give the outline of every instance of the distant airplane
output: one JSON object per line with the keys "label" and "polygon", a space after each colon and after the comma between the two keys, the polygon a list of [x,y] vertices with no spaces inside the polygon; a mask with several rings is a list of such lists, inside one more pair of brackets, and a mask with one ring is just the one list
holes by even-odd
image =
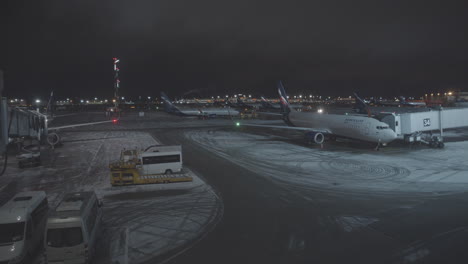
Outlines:
{"label": "distant airplane", "polygon": [[164,109],[167,113],[172,114],[183,116],[191,116],[204,117],[231,116],[235,116],[239,115],[239,111],[233,109],[227,108],[210,108],[188,109],[180,109],[173,104],[167,95],[163,92],[161,92],[161,98],[164,102]]}
{"label": "distant airplane", "polygon": [[267,127],[272,128],[288,129],[306,131],[306,136],[312,141],[318,144],[322,144],[325,140],[325,136],[332,137],[339,137],[375,143],[377,143],[377,149],[381,144],[384,145],[396,139],[396,133],[389,126],[389,125],[370,116],[369,112],[365,103],[356,95],[358,103],[357,109],[362,113],[367,113],[367,115],[352,114],[348,115],[328,114],[313,112],[302,112],[296,111],[290,107],[285,90],[281,82],[278,82],[278,90],[282,111],[283,119],[288,126],[278,126],[246,124],[245,126]]}
{"label": "distant airplane", "polygon": [[406,98],[402,96],[399,97],[400,101],[400,104],[406,106],[422,107],[426,106],[426,102],[422,101],[406,101]]}
{"label": "distant airplane", "polygon": [[266,109],[270,109],[279,110],[281,109],[281,106],[279,105],[273,104],[265,99],[262,95],[261,97],[261,102],[262,108]]}
{"label": "distant airplane", "polygon": [[370,102],[371,103],[376,106],[383,106],[398,107],[402,106],[417,107],[422,107],[426,106],[426,103],[423,101],[407,101],[405,97],[401,96],[399,97],[399,101],[384,101],[373,98]]}

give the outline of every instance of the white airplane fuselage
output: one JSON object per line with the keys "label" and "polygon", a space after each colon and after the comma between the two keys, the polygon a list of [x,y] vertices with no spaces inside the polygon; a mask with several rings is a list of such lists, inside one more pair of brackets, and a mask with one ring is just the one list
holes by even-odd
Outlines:
{"label": "white airplane fuselage", "polygon": [[239,111],[235,110],[236,109],[220,108],[214,108],[210,109],[202,109],[201,108],[202,114],[207,115],[228,116],[234,116],[239,115]]}
{"label": "white airplane fuselage", "polygon": [[208,109],[210,108],[206,109],[179,109],[180,113],[184,115],[191,116],[208,116],[212,115],[219,116],[234,116],[239,115],[239,111],[233,109],[221,108],[214,108]]}
{"label": "white airplane fuselage", "polygon": [[348,115],[326,114],[307,112],[303,112],[291,111],[288,116],[291,124],[298,127],[311,127],[311,130],[316,129],[327,131],[331,134],[338,136],[370,142],[381,143],[386,144],[396,139],[397,135],[387,124],[371,117],[359,115]]}

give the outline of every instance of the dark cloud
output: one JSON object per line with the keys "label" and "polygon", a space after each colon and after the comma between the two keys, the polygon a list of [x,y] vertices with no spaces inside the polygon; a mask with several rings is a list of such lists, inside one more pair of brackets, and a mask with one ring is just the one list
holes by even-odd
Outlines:
{"label": "dark cloud", "polygon": [[440,90],[455,87],[466,89],[468,84],[467,21],[463,7],[446,2],[414,1],[297,1],[257,0],[219,1],[209,0],[191,1],[187,0],[145,1],[15,1],[0,2],[2,37],[0,59],[0,67],[5,70],[6,93],[11,95],[32,94],[46,94],[49,89],[68,96],[112,96],[112,57],[117,56],[121,59],[122,92],[128,95],[157,95],[162,89],[173,95],[181,95],[196,88],[203,93],[221,94],[239,92],[274,95],[275,80],[282,79],[290,92],[300,91],[329,94],[348,94],[357,89],[364,94],[421,94],[427,90]]}

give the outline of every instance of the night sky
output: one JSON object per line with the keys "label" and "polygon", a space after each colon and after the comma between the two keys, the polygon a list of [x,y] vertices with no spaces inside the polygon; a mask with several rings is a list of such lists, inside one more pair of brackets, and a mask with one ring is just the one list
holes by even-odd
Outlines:
{"label": "night sky", "polygon": [[332,95],[348,95],[357,90],[364,96],[383,95],[422,95],[427,92],[455,89],[468,90],[468,16],[465,8],[450,1],[374,1],[324,0],[312,1],[247,0],[225,1],[220,0],[86,1],[39,1],[1,0],[0,5],[0,67],[5,73],[5,96],[44,96],[52,90],[60,96],[111,97],[113,93],[112,57],[120,57],[122,96],[158,96],[160,91],[165,91],[171,96],[199,96],[244,93],[259,95],[276,96],[275,82],[282,79],[289,94],[298,93]]}

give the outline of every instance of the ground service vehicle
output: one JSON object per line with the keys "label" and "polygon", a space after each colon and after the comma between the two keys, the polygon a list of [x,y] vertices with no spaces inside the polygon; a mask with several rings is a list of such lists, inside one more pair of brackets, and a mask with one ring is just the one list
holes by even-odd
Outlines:
{"label": "ground service vehicle", "polygon": [[138,184],[164,183],[188,181],[192,181],[192,178],[186,174],[182,172],[182,155],[181,146],[170,146],[157,145],[148,147],[145,151],[133,150],[123,150],[121,153],[120,160],[109,165],[111,172],[111,182],[112,186]]}
{"label": "ground service vehicle", "polygon": [[51,213],[47,221],[46,240],[46,258],[49,263],[88,263],[94,254],[96,243],[99,233],[102,215],[102,205],[94,192],[78,192],[66,194],[54,212]]}
{"label": "ground service vehicle", "polygon": [[34,191],[30,192],[21,192],[17,194],[3,206],[0,209],[0,263],[19,263],[30,262],[32,254],[39,249],[42,249],[44,234],[49,208],[47,198],[45,192],[41,191]]}

